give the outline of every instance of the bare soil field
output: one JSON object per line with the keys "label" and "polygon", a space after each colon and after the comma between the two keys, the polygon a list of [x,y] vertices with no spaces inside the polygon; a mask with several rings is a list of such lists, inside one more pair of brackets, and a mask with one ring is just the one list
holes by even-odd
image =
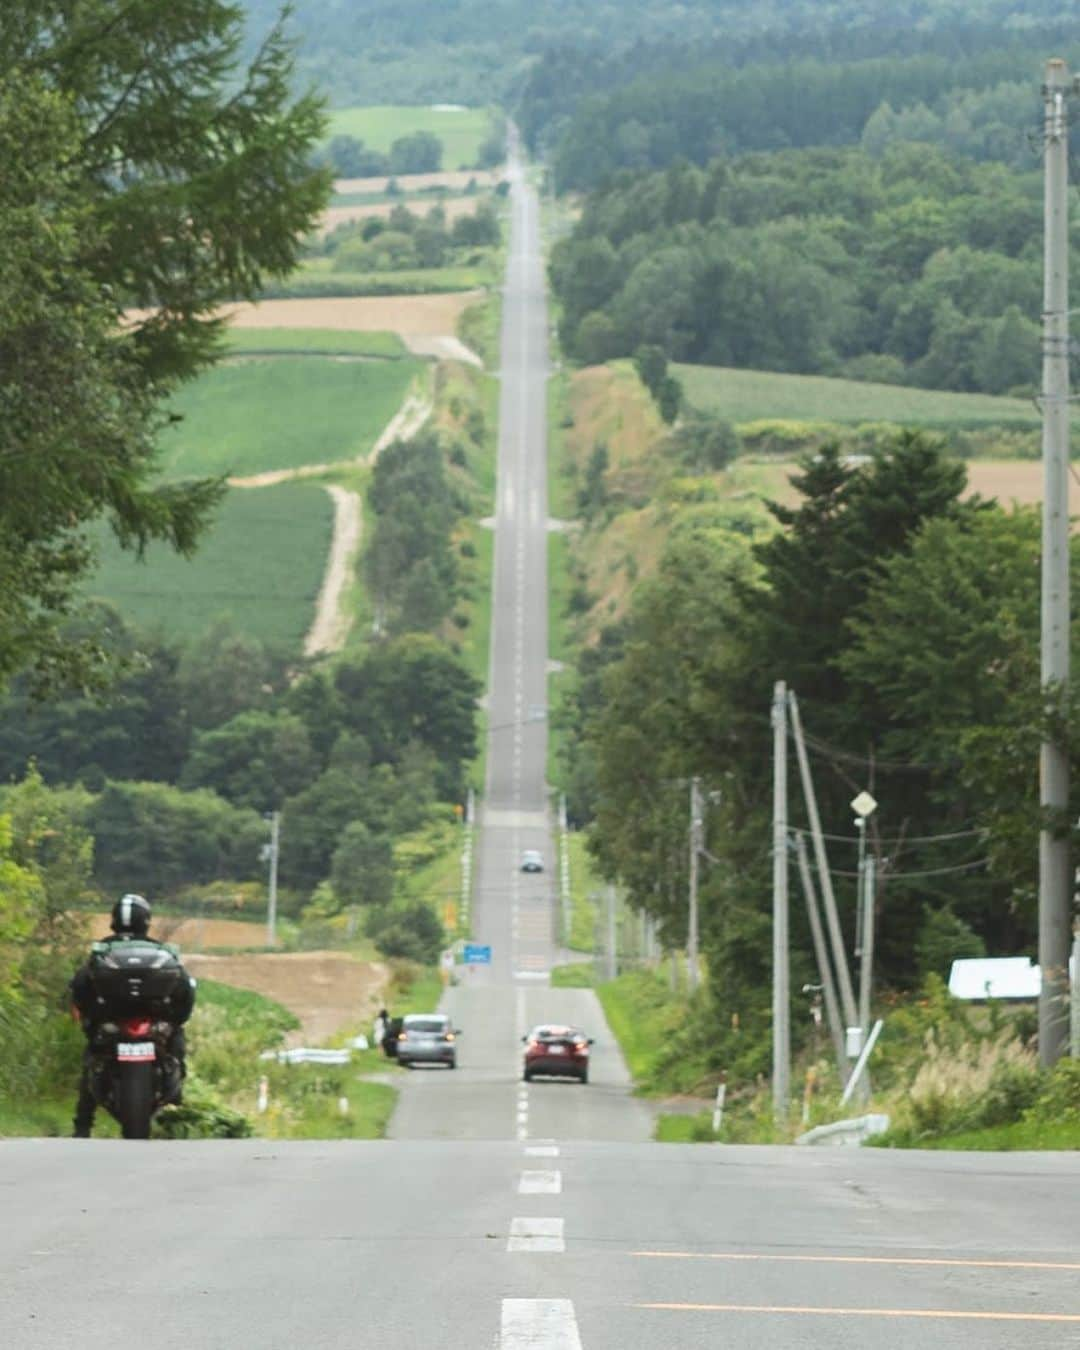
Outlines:
{"label": "bare soil field", "polygon": [[389,968],[380,962],[362,962],[344,952],[315,952],[226,956],[194,955],[184,959],[188,970],[198,978],[210,979],[272,998],[294,1013],[302,1026],[288,1038],[292,1045],[318,1045],[346,1027],[372,1019],[382,1003],[390,978]]}
{"label": "bare soil field", "polygon": [[[1043,469],[1040,461],[1017,460],[1013,461],[969,461],[967,467],[968,472],[969,492],[996,498],[1006,507],[1013,502],[1025,505],[1036,504],[1042,501],[1043,491]],[[1070,484],[1074,491],[1076,485]]]}
{"label": "bare soil field", "polygon": [[[264,924],[217,918],[187,918],[159,914],[153,921],[151,933],[157,940],[176,943],[184,950],[186,962],[188,952],[200,952],[207,948],[265,948],[266,929]],[[108,912],[86,916],[86,928],[88,940],[101,937],[109,933],[110,917]]]}
{"label": "bare soil field", "polygon": [[480,201],[476,196],[445,199],[427,198],[404,199],[393,202],[330,206],[325,210],[315,231],[322,237],[341,224],[377,217],[388,217],[397,205],[405,205],[414,215],[423,218],[433,207],[440,206],[444,212],[447,220],[452,222],[460,217],[474,214]]}
{"label": "bare soil field", "polygon": [[498,183],[503,175],[500,170],[458,170],[422,174],[397,176],[394,180],[387,177],[372,177],[335,180],[334,189],[340,195],[361,193],[380,194],[385,192],[390,181],[395,181],[403,194],[417,193],[429,188],[441,187],[453,191],[463,191],[472,180],[479,188],[492,187]]}
{"label": "bare soil field", "polygon": [[[966,464],[968,479],[968,495],[978,494],[986,498],[995,498],[1006,508],[1014,502],[1020,505],[1033,505],[1042,502],[1042,464],[1036,460],[968,460]],[[751,481],[768,495],[787,504],[796,504],[800,499],[789,483],[789,475],[799,467],[792,461],[774,461],[767,464],[758,463],[751,466],[741,460],[735,467],[735,472],[746,477],[748,487]],[[1080,501],[1080,485],[1071,480],[1070,487]]]}
{"label": "bare soil field", "polygon": [[232,326],[239,329],[300,328],[317,328],[342,331],[393,332],[404,338],[442,336],[454,333],[461,313],[484,296],[483,290],[465,292],[382,297],[344,297],[265,300],[260,303],[231,306],[223,312]]}

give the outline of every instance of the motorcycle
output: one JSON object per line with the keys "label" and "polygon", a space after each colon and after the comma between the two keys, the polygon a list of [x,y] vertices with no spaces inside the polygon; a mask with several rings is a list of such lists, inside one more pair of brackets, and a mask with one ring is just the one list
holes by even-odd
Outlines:
{"label": "motorcycle", "polygon": [[91,1090],[96,1102],[118,1121],[124,1139],[148,1139],[154,1114],[163,1106],[176,1101],[180,1095],[181,1077],[179,1064],[168,1048],[175,1029],[171,1023],[138,1014],[101,1023],[95,1028],[91,1043]]}
{"label": "motorcycle", "polygon": [[93,944],[90,967],[97,1005],[88,1047],[90,1059],[90,1089],[95,1101],[119,1122],[124,1139],[148,1139],[155,1111],[180,1099],[182,1082],[181,1065],[170,1048],[178,1027],[168,1014],[177,1006],[173,1001],[186,978],[175,949],[135,938],[126,942]]}

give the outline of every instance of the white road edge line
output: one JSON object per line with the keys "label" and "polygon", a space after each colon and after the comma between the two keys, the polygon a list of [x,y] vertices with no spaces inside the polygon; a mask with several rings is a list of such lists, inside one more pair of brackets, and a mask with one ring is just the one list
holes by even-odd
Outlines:
{"label": "white road edge line", "polygon": [[582,1350],[572,1301],[565,1299],[507,1299],[502,1300],[501,1329],[499,1343],[500,1350]]}
{"label": "white road edge line", "polygon": [[565,1252],[565,1241],[564,1222],[563,1218],[538,1217],[517,1217],[512,1219],[507,1246],[507,1252],[534,1252],[561,1253]]}
{"label": "white road edge line", "polygon": [[524,1170],[521,1174],[518,1187],[518,1194],[560,1194],[562,1190],[562,1176],[560,1170]]}

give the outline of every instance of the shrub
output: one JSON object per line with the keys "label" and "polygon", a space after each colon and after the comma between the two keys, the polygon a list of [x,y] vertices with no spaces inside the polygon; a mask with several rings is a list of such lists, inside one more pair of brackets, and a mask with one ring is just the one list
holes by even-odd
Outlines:
{"label": "shrub", "polygon": [[1062,1058],[1043,1081],[1038,1094],[1027,1113],[1026,1118],[1032,1122],[1049,1124],[1061,1122],[1080,1124],[1080,1059]]}
{"label": "shrub", "polygon": [[1035,1100],[1039,1079],[1035,1055],[1009,1031],[992,1040],[970,1042],[947,1048],[942,1046],[933,1030],[925,1038],[921,1065],[910,1088],[903,1115],[916,1136],[942,1135],[1016,1121]]}

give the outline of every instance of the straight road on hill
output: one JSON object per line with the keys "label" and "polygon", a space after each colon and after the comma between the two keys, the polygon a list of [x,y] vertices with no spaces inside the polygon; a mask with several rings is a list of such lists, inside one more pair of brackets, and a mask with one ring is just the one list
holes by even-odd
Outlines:
{"label": "straight road on hill", "polygon": [[[592,991],[550,989],[548,975],[557,955],[554,853],[545,779],[547,744],[547,458],[546,389],[548,373],[547,317],[537,198],[516,155],[511,159],[511,230],[503,312],[491,658],[489,676],[487,781],[481,813],[472,908],[475,941],[492,947],[492,965],[464,968],[462,984],[448,992],[444,1005],[463,1032],[457,1073],[417,1071],[405,1085],[389,1131],[394,1139],[508,1139],[555,1135],[561,1138],[647,1140],[651,1115],[631,1094],[624,1063]],[[520,1089],[522,1036],[540,1020],[578,1024],[595,1038],[589,1086],[538,1082]],[[521,873],[520,862],[524,849],[540,850],[547,868],[539,874]]]}

